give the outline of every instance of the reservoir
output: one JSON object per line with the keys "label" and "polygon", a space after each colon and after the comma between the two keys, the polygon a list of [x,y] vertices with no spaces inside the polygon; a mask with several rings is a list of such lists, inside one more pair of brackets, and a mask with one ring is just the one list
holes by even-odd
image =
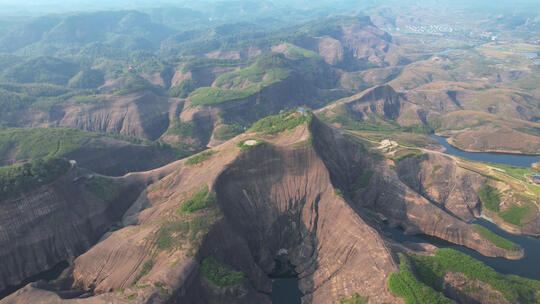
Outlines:
{"label": "reservoir", "polygon": [[540,162],[540,155],[523,155],[517,154],[497,153],[475,152],[467,152],[456,148],[452,146],[447,142],[446,138],[432,134],[429,136],[434,139],[445,148],[444,153],[457,156],[474,161],[493,163],[506,165],[513,166],[530,167],[533,163]]}
{"label": "reservoir", "polygon": [[532,237],[519,235],[514,235],[504,231],[492,223],[484,219],[477,219],[472,221],[489,229],[494,233],[507,239],[522,247],[525,252],[525,258],[518,260],[510,260],[503,258],[498,258],[486,257],[475,251],[466,247],[457,245],[441,240],[437,241],[431,237],[423,235],[408,235],[404,234],[403,229],[386,227],[386,231],[390,232],[395,240],[401,242],[428,243],[432,243],[438,247],[445,248],[451,248],[467,254],[472,257],[483,262],[497,271],[503,274],[512,274],[531,279],[540,280],[540,263],[537,261],[540,256],[540,240]]}
{"label": "reservoir", "polygon": [[276,278],[273,280],[272,291],[270,297],[272,303],[278,304],[301,304],[301,298],[303,295],[299,289],[298,284],[299,278],[295,277],[291,277],[287,278]]}
{"label": "reservoir", "polygon": [[270,294],[270,299],[272,303],[279,304],[301,304],[301,298],[303,295],[298,286],[299,280],[298,275],[295,270],[293,265],[290,262],[286,253],[281,253],[275,260],[276,264],[274,270],[269,275],[270,279],[272,279],[272,290]]}
{"label": "reservoir", "polygon": [[[510,260],[503,258],[498,258],[486,257],[475,251],[466,247],[457,245],[425,235],[405,235],[402,229],[386,227],[386,231],[391,233],[394,239],[400,242],[431,243],[439,247],[446,248],[451,248],[467,254],[491,267],[502,274],[512,274],[531,279],[540,280],[540,263],[537,261],[540,256],[540,240],[530,236],[516,235],[507,232],[501,229],[496,225],[484,219],[476,219],[472,222],[487,228],[496,234],[509,240],[523,248],[525,252],[525,257],[519,260]],[[434,138],[440,144],[445,147],[444,153],[461,157],[469,160],[515,166],[529,167],[536,162],[540,162],[540,156],[498,153],[486,153],[466,152],[458,149],[450,145],[445,138],[431,134],[430,137]]]}

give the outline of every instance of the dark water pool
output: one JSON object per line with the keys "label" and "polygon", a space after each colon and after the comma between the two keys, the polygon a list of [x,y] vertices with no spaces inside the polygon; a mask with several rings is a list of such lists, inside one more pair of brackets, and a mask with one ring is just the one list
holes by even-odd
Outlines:
{"label": "dark water pool", "polygon": [[275,267],[269,276],[273,281],[272,290],[270,297],[273,304],[300,304],[302,295],[298,285],[299,280],[294,265],[291,264],[287,254],[281,254],[276,257],[275,262]]}
{"label": "dark water pool", "polygon": [[272,303],[277,304],[301,304],[301,298],[303,295],[299,289],[298,284],[299,278],[295,277],[291,277],[289,278],[277,278],[273,279],[273,283],[272,290],[270,297]]}
{"label": "dark water pool", "polygon": [[59,277],[62,272],[69,266],[68,262],[64,261],[54,266],[53,268],[42,272],[26,279],[20,284],[15,286],[9,286],[5,289],[0,291],[0,299],[1,299],[7,296],[28,284],[28,283],[35,282],[40,280],[44,280],[48,281],[53,280]]}
{"label": "dark water pool", "polygon": [[458,149],[450,145],[444,137],[438,136],[432,134],[429,136],[438,141],[437,142],[445,147],[444,153],[461,157],[471,160],[476,161],[494,163],[512,166],[530,167],[533,163],[540,162],[540,155],[521,155],[517,154],[497,153],[471,152],[466,152]]}
{"label": "dark water pool", "polygon": [[478,219],[473,222],[489,229],[493,232],[521,246],[525,251],[525,258],[518,260],[510,260],[503,258],[496,258],[486,257],[471,249],[461,246],[445,242],[440,242],[434,241],[431,237],[420,235],[405,235],[402,229],[386,227],[386,230],[392,234],[395,240],[402,242],[406,241],[418,243],[433,243],[439,247],[451,248],[467,254],[479,260],[503,274],[513,274],[531,279],[540,280],[540,240],[532,237],[511,234],[502,230],[494,224],[484,219]]}

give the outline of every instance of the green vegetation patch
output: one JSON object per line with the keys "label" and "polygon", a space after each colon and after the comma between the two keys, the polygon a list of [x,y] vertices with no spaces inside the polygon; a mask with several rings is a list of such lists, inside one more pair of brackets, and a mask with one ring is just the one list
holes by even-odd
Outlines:
{"label": "green vegetation patch", "polygon": [[211,210],[207,213],[201,216],[195,218],[189,222],[190,230],[189,236],[189,240],[193,242],[201,239],[204,234],[208,232],[211,226],[221,217],[220,209],[216,208]]}
{"label": "green vegetation patch", "polygon": [[516,205],[512,205],[507,209],[498,213],[499,216],[506,222],[519,226],[523,225],[522,224],[523,219],[528,215],[531,207],[527,205],[527,206],[520,207]]}
{"label": "green vegetation patch", "polygon": [[118,197],[120,193],[120,183],[117,182],[109,178],[104,177],[100,176],[95,176],[85,184],[85,188],[90,192],[101,199],[105,201],[109,201],[114,199]]}
{"label": "green vegetation patch", "polygon": [[436,172],[442,168],[442,166],[441,165],[438,165],[434,166],[431,176],[433,180],[435,177]]}
{"label": "green vegetation patch", "polygon": [[186,97],[197,88],[197,86],[194,80],[190,78],[184,80],[179,84],[170,88],[168,92],[169,96],[173,97],[184,98]]}
{"label": "green vegetation patch", "polygon": [[504,275],[497,272],[495,270],[479,261],[465,254],[449,248],[444,248],[436,251],[434,256],[412,255],[411,260],[419,279],[436,290],[441,291],[444,277],[447,272],[458,272],[462,273],[470,280],[478,280],[488,284],[492,288],[501,292],[505,299],[513,303],[539,303],[536,295],[540,287],[540,282],[512,275]]}
{"label": "green vegetation patch", "polygon": [[8,129],[0,131],[0,155],[7,155],[10,150],[14,149],[16,153],[13,160],[17,161],[22,160],[31,160],[39,158],[52,157],[60,157],[65,155],[82,147],[90,141],[96,135],[79,130],[60,128],[27,128],[21,129],[17,128],[15,129]]}
{"label": "green vegetation patch", "polygon": [[[193,246],[188,249],[188,254],[196,250],[197,243],[201,241],[203,236],[207,233],[215,222],[220,218],[221,214],[219,208],[215,208],[188,221],[181,219],[177,219],[165,222],[155,235],[154,243],[159,251],[170,251],[174,249],[182,249],[182,246],[189,240]],[[173,264],[176,265],[177,262]]]}
{"label": "green vegetation patch", "polygon": [[404,298],[406,304],[425,304],[448,303],[452,303],[452,301],[446,298],[442,293],[438,292],[431,287],[423,283],[416,278],[411,270],[411,266],[405,254],[399,253],[399,257],[400,263],[399,268],[400,272],[391,274],[388,281],[388,286],[392,293],[399,297]]}
{"label": "green vegetation patch", "polygon": [[207,208],[209,206],[214,205],[217,201],[216,195],[214,192],[210,193],[207,185],[204,185],[201,190],[193,195],[192,198],[183,203],[180,207],[177,212],[179,215],[183,215],[187,213],[193,213],[200,210]]}
{"label": "green vegetation patch", "polygon": [[498,189],[494,187],[486,184],[478,189],[477,192],[478,195],[485,208],[489,210],[497,212],[499,209],[500,201]]}
{"label": "green vegetation patch", "polygon": [[266,53],[261,55],[254,64],[244,69],[224,74],[220,76],[215,80],[214,85],[218,87],[228,86],[229,87],[237,87],[247,82],[250,84],[257,84],[261,86],[264,86],[281,81],[289,76],[288,63],[283,54],[275,53]]}
{"label": "green vegetation patch", "polygon": [[352,113],[348,106],[344,104],[341,104],[336,106],[331,110],[323,112],[317,115],[322,120],[331,123],[338,123],[345,129],[350,130],[384,132],[395,132],[401,130],[401,128],[396,122],[386,119],[383,115],[373,114],[365,119],[360,120]]}
{"label": "green vegetation patch", "polygon": [[194,123],[195,122],[185,122],[181,121],[178,117],[175,117],[171,122],[171,123],[167,131],[167,134],[171,134],[176,135],[181,139],[189,137],[195,137],[196,133],[196,127]]}
{"label": "green vegetation patch", "polygon": [[367,141],[360,136],[355,134],[348,133],[344,133],[344,135],[345,139],[359,148],[359,153],[364,154],[376,160],[383,160],[384,156],[380,153],[375,150],[371,150],[366,147],[370,145],[369,141]]}
{"label": "green vegetation patch", "polygon": [[224,287],[233,286],[240,284],[244,281],[244,276],[243,272],[231,270],[230,268],[217,262],[213,257],[207,257],[202,261],[201,266],[201,275],[205,278],[209,280],[216,285],[220,287]]}
{"label": "green vegetation patch", "polygon": [[368,186],[372,176],[374,172],[369,170],[367,170],[360,176],[355,185],[353,189],[353,191],[355,191],[359,190]]}
{"label": "green vegetation patch", "polygon": [[98,96],[92,95],[80,95],[82,96],[77,96],[73,98],[73,101],[76,103],[86,104],[99,103],[105,100],[97,97]]}
{"label": "green vegetation patch", "polygon": [[34,189],[42,185],[48,184],[67,172],[70,166],[69,162],[67,160],[58,158],[47,158],[43,159],[40,159],[21,165],[6,167],[0,167],[0,201]]}
{"label": "green vegetation patch", "polygon": [[504,238],[497,235],[488,229],[482,226],[477,224],[473,224],[472,226],[474,230],[480,234],[481,236],[485,238],[498,247],[507,250],[520,250],[518,249],[520,248],[510,241]]}
{"label": "green vegetation patch", "polygon": [[244,127],[240,125],[236,124],[232,124],[230,125],[224,125],[220,126],[217,130],[214,131],[213,135],[216,140],[227,140],[232,138],[237,135],[242,133],[244,131]]}
{"label": "green vegetation patch", "polygon": [[137,275],[132,282],[132,285],[136,285],[139,280],[144,276],[149,273],[153,266],[154,265],[152,260],[147,260],[142,266],[141,270]]}
{"label": "green vegetation patch", "polygon": [[187,165],[192,165],[201,163],[206,160],[207,160],[213,155],[217,153],[216,151],[205,151],[201,153],[188,159],[185,163]]}
{"label": "green vegetation patch", "polygon": [[252,139],[246,139],[241,141],[237,143],[237,147],[239,147],[241,152],[242,150],[252,149],[265,143],[264,141],[259,139],[255,139],[251,138]]}
{"label": "green vegetation patch", "polygon": [[295,59],[300,58],[306,58],[323,60],[323,57],[317,53],[313,51],[305,49],[289,43],[287,43],[287,47],[285,51],[285,52],[287,56],[295,58]]}
{"label": "green vegetation patch", "polygon": [[296,143],[293,147],[295,149],[299,149],[308,147],[312,147],[312,143],[313,144],[311,139],[308,140]]}
{"label": "green vegetation patch", "polygon": [[277,134],[286,130],[293,129],[302,124],[310,125],[312,118],[312,114],[306,111],[305,113],[300,113],[299,111],[293,110],[285,111],[287,110],[283,110],[277,115],[269,116],[260,120],[253,124],[249,131],[265,135],[273,135]]}
{"label": "green vegetation patch", "polygon": [[47,83],[61,85],[67,84],[68,80],[78,73],[79,67],[77,64],[64,60],[56,58],[43,56],[42,57],[33,58],[10,67],[3,71],[3,78],[6,82],[23,83]]}
{"label": "green vegetation patch", "polygon": [[363,297],[361,296],[357,293],[355,293],[352,297],[348,299],[344,299],[340,300],[340,304],[367,304],[369,300],[369,296]]}
{"label": "green vegetation patch", "polygon": [[161,90],[157,87],[153,85],[145,79],[142,77],[138,75],[130,75],[128,80],[125,86],[120,89],[117,90],[113,93],[116,95],[125,95],[146,90],[149,90],[161,93]]}
{"label": "green vegetation patch", "polygon": [[190,105],[192,107],[199,105],[212,105],[221,103],[229,101],[237,100],[246,98],[260,91],[260,87],[256,85],[252,85],[244,89],[227,89],[212,87],[203,87],[199,88],[194,91],[189,95]]}
{"label": "green vegetation patch", "polygon": [[89,69],[81,71],[69,80],[68,87],[80,89],[87,89],[96,88],[103,84],[105,80],[104,77],[104,73],[99,70]]}
{"label": "green vegetation patch", "polygon": [[415,157],[419,158],[423,156],[424,154],[421,150],[417,149],[405,149],[400,151],[399,151],[394,159],[394,161],[400,161],[406,158],[411,157]]}
{"label": "green vegetation patch", "polygon": [[163,224],[160,229],[156,235],[155,243],[157,248],[160,250],[169,250],[179,245],[181,246],[182,242],[187,238],[190,228],[189,226],[189,222],[181,221],[171,221]]}
{"label": "green vegetation patch", "polygon": [[168,289],[163,286],[165,285],[161,282],[155,282],[154,285],[157,288],[159,288],[160,293],[165,296],[169,296],[170,294]]}

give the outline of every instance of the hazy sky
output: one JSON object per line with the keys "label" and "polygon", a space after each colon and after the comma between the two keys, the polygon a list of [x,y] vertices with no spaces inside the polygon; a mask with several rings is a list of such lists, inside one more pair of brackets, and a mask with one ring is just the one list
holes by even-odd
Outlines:
{"label": "hazy sky", "polygon": [[[132,9],[150,7],[157,7],[167,5],[173,5],[183,7],[197,7],[204,8],[206,4],[203,3],[222,1],[225,0],[0,0],[0,15],[23,15],[27,14],[38,15],[57,12],[94,10],[105,9]],[[429,3],[431,6],[441,4],[463,6],[473,6],[477,9],[498,7],[515,8],[522,8],[527,7],[538,8],[539,0],[259,0],[262,2],[270,2],[294,6],[298,8],[317,6],[333,6],[337,2],[342,4],[347,3],[359,7],[364,5],[375,4],[395,3],[402,5],[408,3],[416,5],[424,5]],[[238,2],[246,0],[234,0]],[[254,0],[247,0],[253,2],[258,2]]]}

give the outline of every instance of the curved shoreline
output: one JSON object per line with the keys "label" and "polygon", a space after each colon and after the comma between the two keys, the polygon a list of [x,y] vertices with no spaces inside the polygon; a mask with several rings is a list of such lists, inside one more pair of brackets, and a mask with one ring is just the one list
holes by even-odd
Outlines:
{"label": "curved shoreline", "polygon": [[455,147],[445,138],[432,133],[429,137],[437,141],[437,143],[445,149],[442,153],[449,155],[453,155],[474,161],[519,167],[531,167],[540,161],[540,155],[530,155],[513,153],[481,152],[469,152]]}
{"label": "curved shoreline", "polygon": [[449,145],[450,145],[454,148],[464,152],[473,153],[489,153],[507,155],[529,156],[540,156],[540,153],[538,154],[525,153],[521,152],[506,150],[490,150],[492,149],[484,150],[477,150],[462,148],[457,146],[453,141],[451,137],[447,137],[435,134],[434,135],[441,137],[443,137]]}

